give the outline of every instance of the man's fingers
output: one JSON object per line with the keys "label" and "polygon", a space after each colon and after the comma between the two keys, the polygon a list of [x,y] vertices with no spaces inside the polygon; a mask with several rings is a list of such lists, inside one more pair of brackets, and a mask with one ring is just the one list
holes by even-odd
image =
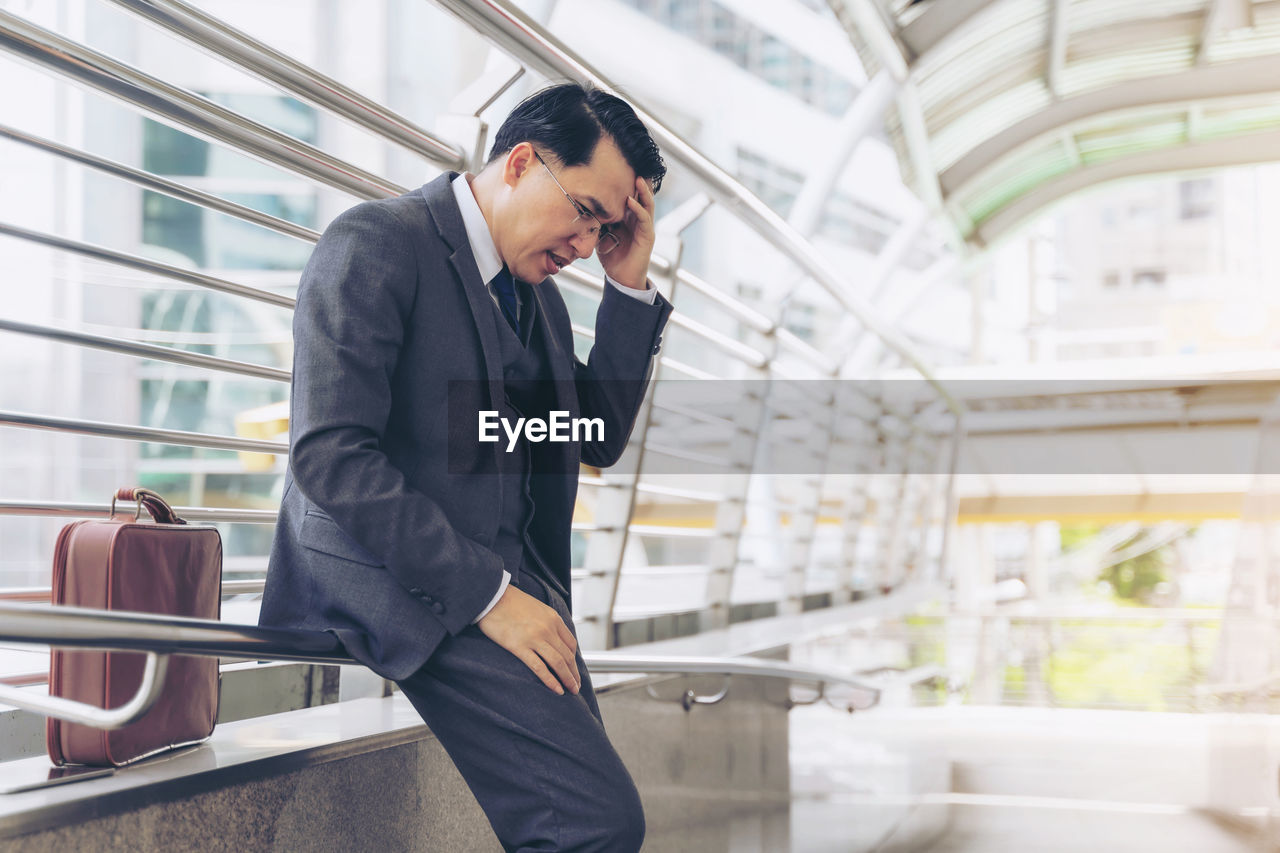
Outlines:
{"label": "man's fingers", "polygon": [[532,651],[526,651],[518,656],[539,679],[549,688],[559,694],[564,694],[564,689],[539,656]]}
{"label": "man's fingers", "polygon": [[558,633],[561,639],[567,647],[571,655],[577,653],[577,641],[569,627],[563,621],[558,619]]}
{"label": "man's fingers", "polygon": [[576,664],[572,655],[566,656],[564,648],[556,648],[553,644],[547,643],[535,648],[537,652],[558,677],[563,685],[576,693],[580,688]]}
{"label": "man's fingers", "polygon": [[577,642],[567,624],[554,609],[512,586],[508,586],[499,602],[478,624],[485,635],[519,659],[550,689],[562,695],[566,688],[577,694],[581,685],[581,677],[576,664]]}
{"label": "man's fingers", "polygon": [[652,189],[647,179],[637,178],[637,184],[638,190],[637,197],[646,209],[650,209],[654,202],[655,197]]}
{"label": "man's fingers", "polygon": [[641,202],[634,198],[628,197],[627,201],[628,205],[628,209],[634,218],[635,226],[642,228],[647,231],[652,229],[652,216],[650,211]]}

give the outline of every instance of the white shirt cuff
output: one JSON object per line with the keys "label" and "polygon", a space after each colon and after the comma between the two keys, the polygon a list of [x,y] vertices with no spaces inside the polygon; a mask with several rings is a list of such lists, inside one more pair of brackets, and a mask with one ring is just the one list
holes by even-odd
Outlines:
{"label": "white shirt cuff", "polygon": [[657,290],[650,282],[646,281],[646,289],[640,290],[621,285],[606,274],[605,280],[619,290],[634,298],[645,302],[650,305],[655,304]]}
{"label": "white shirt cuff", "polygon": [[503,569],[503,576],[498,590],[496,594],[490,602],[473,620],[471,624],[476,624],[488,614],[498,602],[506,590],[511,580],[511,574],[507,571]]}

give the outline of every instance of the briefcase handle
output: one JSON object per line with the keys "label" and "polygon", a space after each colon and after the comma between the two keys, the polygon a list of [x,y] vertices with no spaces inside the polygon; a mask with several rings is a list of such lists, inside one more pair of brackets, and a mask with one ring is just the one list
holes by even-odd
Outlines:
{"label": "briefcase handle", "polygon": [[139,487],[124,487],[117,490],[111,501],[111,513],[114,517],[116,510],[116,501],[135,502],[135,521],[139,517],[144,506],[157,523],[174,524],[186,524],[185,520],[179,518],[167,502],[158,494],[153,491]]}

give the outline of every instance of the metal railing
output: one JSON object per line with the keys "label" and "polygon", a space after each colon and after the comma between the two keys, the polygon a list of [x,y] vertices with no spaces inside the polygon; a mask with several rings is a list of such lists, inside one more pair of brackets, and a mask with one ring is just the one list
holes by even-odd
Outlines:
{"label": "metal railing", "polygon": [[[223,144],[323,186],[336,188],[357,198],[377,198],[403,192],[404,188],[204,98],[6,12],[0,12],[0,48],[60,77],[102,93],[203,138]],[[114,0],[119,6],[292,95],[445,168],[473,167],[465,152],[479,150],[478,140],[448,141],[179,0]],[[740,220],[786,257],[936,389],[940,401],[957,416],[956,441],[962,407],[936,382],[916,351],[875,313],[847,281],[805,238],[744,187],[656,117],[638,110],[668,159],[685,167],[707,192],[682,214],[677,233],[715,204]],[[614,477],[611,484],[630,498],[609,502],[612,509],[573,529],[593,536],[584,573],[610,581],[580,603],[591,630],[607,631],[628,536],[704,538],[716,554],[709,593],[723,625],[736,556],[734,516],[720,512],[706,532],[630,522],[636,494],[666,495],[729,508],[745,506],[745,478],[732,488],[674,490],[644,483],[638,474]],[[778,367],[778,354],[790,354],[825,377],[837,377],[842,365],[763,314],[661,255],[654,256],[650,275],[666,289],[687,289],[713,302],[765,342],[763,349],[677,312],[671,319],[672,332],[712,349],[756,378],[791,375]],[[611,82],[506,0],[440,0],[438,4],[524,66],[552,78],[567,77],[613,91]],[[313,230],[250,209],[186,185],[2,125],[0,137],[154,191],[311,243],[318,237]],[[295,302],[288,296],[108,248],[0,222],[0,235],[218,292],[289,309]],[[284,443],[3,411],[0,425],[186,446],[287,455]],[[0,330],[231,375],[288,382],[287,370],[81,332],[3,321]],[[700,454],[699,460],[743,475],[751,472],[762,425],[771,417],[768,400],[760,400],[758,423],[738,424],[747,441],[727,459]],[[45,515],[98,514],[98,505],[0,500],[0,514]],[[275,514],[229,509],[183,508],[182,515],[190,520],[271,523]],[[579,270],[565,270],[556,277],[564,288],[598,298],[604,282]],[[680,357],[659,357],[662,371],[696,380],[717,377]],[[687,450],[646,442],[650,418],[643,416],[632,439],[638,453],[689,454]],[[875,400],[867,413],[829,413],[864,419],[871,430],[887,409]],[[956,506],[949,485],[944,533]],[[592,340],[593,330],[575,325],[574,332]],[[502,92],[514,78],[507,74],[494,88]]]}
{"label": "metal railing", "polygon": [[141,188],[157,192],[188,203],[229,215],[238,219],[311,243],[318,241],[320,234],[316,231],[159,176],[104,158],[94,155],[0,124],[0,137],[16,142],[127,181]]}
{"label": "metal railing", "polygon": [[[118,729],[142,717],[162,692],[168,656],[174,655],[355,665],[332,633],[228,624],[207,620],[118,611],[5,603],[0,602],[0,642],[40,644],[61,648],[138,652],[148,655],[143,677],[135,695],[119,708],[107,709],[0,684],[0,702],[27,711],[105,729]],[[848,709],[867,710],[879,701],[881,690],[867,679],[762,659],[673,656],[637,656],[583,652],[588,669],[599,672],[697,675],[702,674],[760,676],[817,684],[821,693],[829,685],[849,686],[865,694],[868,702]],[[693,704],[708,704],[712,701],[684,695],[686,710]]]}
{"label": "metal railing", "polygon": [[34,24],[8,12],[0,11],[0,48],[94,90],[163,119],[178,123],[201,136],[221,142],[279,167],[361,198],[378,198],[402,194],[407,189],[296,139],[188,91],[163,81],[140,70]]}
{"label": "metal railing", "polygon": [[399,145],[447,169],[463,169],[467,164],[463,148],[436,136],[331,78],[327,77],[191,6],[177,0],[112,0],[118,5],[200,47],[219,59],[230,62],[269,83]]}

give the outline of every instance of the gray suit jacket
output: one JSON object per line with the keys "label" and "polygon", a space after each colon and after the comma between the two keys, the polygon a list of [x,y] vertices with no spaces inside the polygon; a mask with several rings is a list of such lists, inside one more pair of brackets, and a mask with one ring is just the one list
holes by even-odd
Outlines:
{"label": "gray suit jacket", "polygon": [[[317,245],[302,275],[295,317],[290,461],[260,616],[260,624],[334,631],[352,655],[385,677],[402,680],[421,666],[444,637],[466,628],[498,591],[504,565],[493,549],[504,478],[495,475],[502,444],[478,444],[476,415],[449,417],[450,381],[464,380],[475,405],[492,410],[503,379],[495,312],[472,255],[448,173],[401,197],[359,204],[333,221]],[[569,589],[569,542],[579,460],[603,468],[622,454],[639,408],[671,305],[659,295],[652,306],[607,287],[596,318],[596,342],[585,365],[574,356],[569,314],[552,280],[532,287],[555,387],[556,409],[605,420],[605,442],[539,444],[543,468],[561,472],[540,476],[531,536],[564,587]]]}

